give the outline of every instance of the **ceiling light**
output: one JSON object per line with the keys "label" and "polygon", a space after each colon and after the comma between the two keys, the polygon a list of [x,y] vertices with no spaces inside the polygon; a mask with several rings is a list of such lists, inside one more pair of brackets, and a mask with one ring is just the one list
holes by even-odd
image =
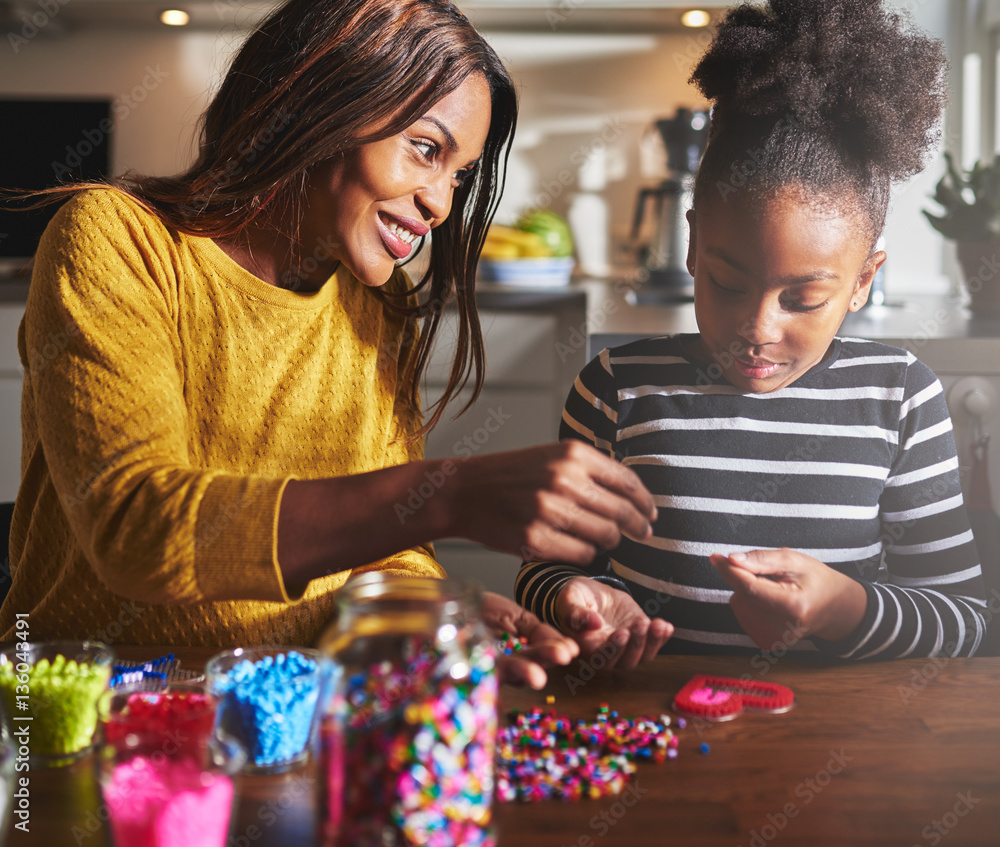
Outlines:
{"label": "ceiling light", "polygon": [[708,26],[711,21],[711,17],[708,12],[701,10],[690,10],[682,14],[681,21],[684,26],[694,28],[698,28]]}
{"label": "ceiling light", "polygon": [[169,9],[162,12],[160,16],[160,21],[164,24],[170,26],[183,26],[189,23],[190,17],[188,13],[179,9]]}

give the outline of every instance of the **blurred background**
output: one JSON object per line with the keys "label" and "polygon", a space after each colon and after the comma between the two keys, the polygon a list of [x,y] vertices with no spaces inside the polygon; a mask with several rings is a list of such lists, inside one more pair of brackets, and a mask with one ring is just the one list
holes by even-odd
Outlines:
{"label": "blurred background", "polygon": [[[697,329],[688,294],[675,301],[640,300],[639,294],[664,292],[654,286],[656,271],[668,278],[686,246],[671,226],[684,218],[687,154],[703,140],[706,105],[687,81],[728,3],[697,4],[675,0],[457,0],[505,60],[520,88],[521,114],[497,222],[514,225],[527,210],[547,207],[568,221],[576,242],[574,282],[559,289],[526,286],[527,275],[514,287],[481,285],[478,297],[487,348],[486,388],[475,405],[458,420],[446,419],[427,439],[428,456],[450,457],[518,448],[556,439],[565,396],[581,367],[602,348],[636,337]],[[195,153],[196,123],[245,35],[275,4],[229,0],[193,0],[168,10],[166,0],[0,0],[0,185],[35,187],[55,179],[134,171],[167,175],[186,167]],[[989,320],[964,294],[955,246],[922,216],[944,170],[945,150],[966,169],[1000,150],[1000,0],[885,0],[948,45],[950,100],[938,149],[925,172],[895,189],[885,237],[884,307],[868,308],[842,331],[908,346],[935,370],[945,385],[956,426],[963,472],[986,465],[995,490],[1000,486],[1000,450],[987,460],[982,438],[991,432],[1000,439],[1000,297]],[[0,501],[14,500],[20,476],[20,402],[23,371],[15,342],[29,283],[16,273],[33,250],[37,234],[15,232],[24,215],[0,215],[0,284],[0,314]],[[450,538],[436,547],[450,573],[476,578],[494,590],[510,593],[520,560]],[[447,325],[432,359],[422,396],[431,403],[446,383],[450,362]],[[676,142],[669,161],[663,136]],[[981,458],[971,459],[968,449],[980,443]]]}
{"label": "blurred background", "polygon": [[[579,267],[589,275],[629,268],[652,238],[655,216],[647,212],[635,239],[630,235],[640,189],[660,184],[666,174],[666,155],[653,123],[685,107],[697,110],[706,106],[686,80],[726,3],[694,5],[673,0],[460,0],[459,4],[505,58],[521,89],[521,120],[498,221],[511,222],[528,207],[547,206],[569,218],[580,246]],[[192,157],[196,121],[246,32],[274,4],[225,0],[186,2],[166,18],[163,0],[0,0],[0,98],[96,98],[109,104],[113,123],[109,139],[110,169],[167,174],[182,168]],[[951,103],[942,143],[968,165],[997,148],[997,55],[1000,2],[991,0],[891,0],[927,31],[946,39],[951,59]],[[943,168],[939,157],[926,172],[898,190],[886,235],[886,288],[893,294],[945,290],[957,276],[951,249],[919,214]],[[8,170],[16,166],[9,151],[26,148],[10,106],[1,118]]]}

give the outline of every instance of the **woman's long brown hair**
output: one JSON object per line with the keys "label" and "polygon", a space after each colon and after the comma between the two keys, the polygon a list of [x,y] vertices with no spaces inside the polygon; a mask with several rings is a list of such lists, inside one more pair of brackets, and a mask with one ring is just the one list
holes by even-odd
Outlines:
{"label": "woman's long brown hair", "polygon": [[[455,189],[451,214],[433,233],[429,269],[412,289],[420,294],[417,306],[379,290],[388,307],[424,321],[408,377],[410,403],[418,408],[419,387],[439,325],[443,305],[454,302],[459,318],[455,352],[447,386],[419,435],[437,424],[446,406],[474,375],[472,398],[460,411],[467,409],[483,387],[484,347],[475,299],[476,263],[503,187],[503,175],[516,123],[517,101],[514,84],[496,53],[449,0],[289,0],[261,23],[240,48],[220,88],[202,118],[199,155],[190,169],[171,177],[128,175],[113,181],[169,225],[185,233],[214,238],[235,238],[264,211],[268,221],[286,221],[291,244],[302,249],[299,231],[309,170],[322,161],[400,132],[475,72],[484,75],[491,93],[491,125],[476,174]],[[84,187],[79,185],[54,189],[57,195]]]}

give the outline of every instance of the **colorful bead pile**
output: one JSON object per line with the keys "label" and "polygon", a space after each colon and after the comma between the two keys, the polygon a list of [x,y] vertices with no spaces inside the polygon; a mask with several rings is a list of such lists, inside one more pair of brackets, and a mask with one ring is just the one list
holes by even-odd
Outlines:
{"label": "colorful bead pile", "polygon": [[226,775],[203,770],[192,758],[177,759],[136,756],[114,767],[109,780],[101,787],[110,817],[110,824],[115,844],[131,847],[225,847],[234,795],[233,781]]}
{"label": "colorful bead pile", "polygon": [[437,847],[491,845],[496,841],[491,827],[495,744],[497,725],[497,685],[494,646],[487,642],[477,643],[466,653],[449,652],[416,638],[406,637],[397,661],[383,661],[347,677],[338,702],[343,711],[339,731],[336,719],[325,719],[321,738],[327,779],[324,844],[363,847],[386,844]]}
{"label": "colorful bead pile", "polygon": [[119,744],[130,736],[146,739],[155,745],[168,741],[179,750],[186,747],[195,750],[207,742],[213,732],[216,716],[215,699],[200,691],[168,691],[138,691],[112,696],[111,708],[102,713],[102,729],[105,740],[111,744]]}
{"label": "colorful bead pile", "polygon": [[510,633],[504,632],[498,642],[498,647],[501,653],[505,655],[511,655],[514,653],[522,651],[527,647],[529,642],[527,638],[511,635]]}
{"label": "colorful bead pile", "polygon": [[250,762],[258,768],[272,768],[296,762],[306,755],[322,682],[321,669],[316,661],[294,650],[274,656],[266,656],[254,662],[243,660],[212,681],[212,691],[219,697],[220,724],[223,730],[237,738],[246,748]]}
{"label": "colorful bead pile", "polygon": [[594,721],[573,721],[550,710],[546,711],[536,708],[526,714],[514,711],[509,714],[510,725],[501,731],[498,741],[497,797],[503,801],[533,802],[550,799],[576,800],[586,797],[595,799],[620,792],[638,760],[663,761],[677,756],[678,739],[669,728],[670,717],[624,719],[603,704]]}
{"label": "colorful bead pile", "polygon": [[97,722],[97,700],[107,684],[110,674],[110,666],[68,660],[62,655],[58,655],[51,661],[45,657],[29,667],[27,684],[19,689],[29,691],[28,709],[18,707],[16,695],[19,685],[13,664],[0,664],[0,686],[8,713],[20,718],[31,717],[30,750],[32,756],[48,757],[74,754],[90,746]]}

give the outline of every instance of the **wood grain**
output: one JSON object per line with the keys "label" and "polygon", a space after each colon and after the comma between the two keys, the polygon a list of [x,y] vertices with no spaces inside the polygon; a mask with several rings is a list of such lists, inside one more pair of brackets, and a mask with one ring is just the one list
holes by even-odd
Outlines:
{"label": "wood grain", "polygon": [[[787,657],[772,662],[759,657],[662,657],[641,670],[598,673],[583,685],[580,665],[552,674],[545,692],[502,688],[503,709],[545,706],[546,694],[556,697],[553,708],[573,718],[590,718],[603,701],[626,716],[667,713],[674,694],[698,672],[783,682],[796,692],[797,707],[783,715],[746,714],[721,725],[693,721],[681,733],[680,755],[677,760],[639,766],[632,788],[618,798],[573,803],[497,804],[496,813],[499,847],[637,847],[669,844],[684,847],[762,847],[766,845],[906,847],[996,847],[1000,842],[1000,659],[907,660],[858,666],[826,666]],[[91,758],[65,769],[31,771],[31,833],[10,832],[8,847],[104,846],[111,844],[98,816],[101,806]],[[229,847],[313,845],[318,776],[312,764],[294,774],[243,777],[238,819]],[[169,649],[115,648],[122,658],[154,658]],[[186,666],[202,665],[211,650],[177,649]],[[702,741],[711,745],[707,756],[697,752]]]}

